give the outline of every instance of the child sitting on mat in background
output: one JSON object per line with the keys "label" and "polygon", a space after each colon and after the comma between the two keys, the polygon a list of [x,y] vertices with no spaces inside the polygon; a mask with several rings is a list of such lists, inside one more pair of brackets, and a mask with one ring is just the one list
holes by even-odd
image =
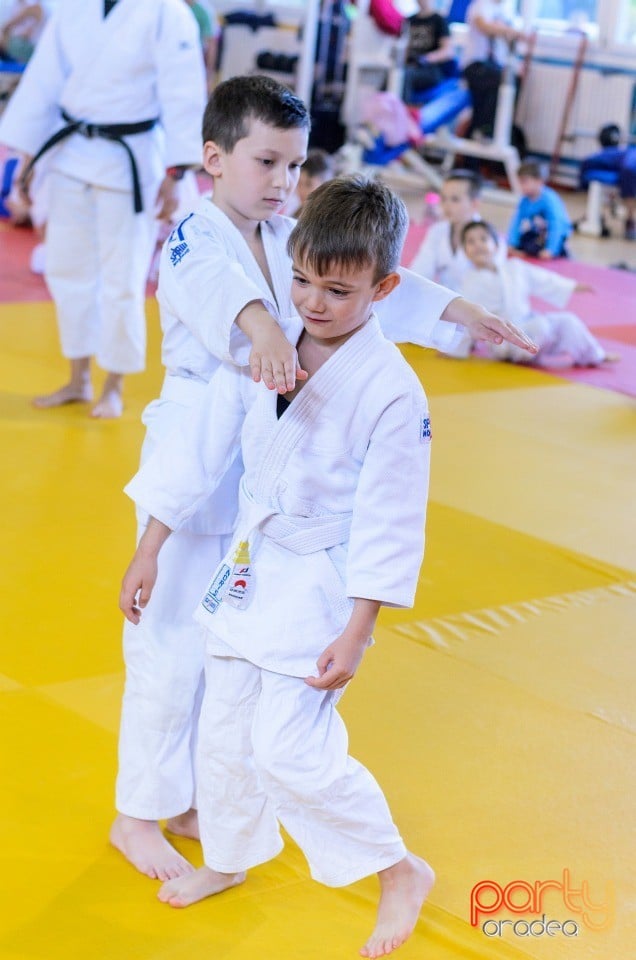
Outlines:
{"label": "child sitting on mat in background", "polygon": [[551,369],[565,368],[575,366],[595,366],[617,358],[607,353],[578,316],[570,312],[539,313],[531,307],[530,296],[538,296],[559,307],[565,306],[574,292],[591,292],[593,288],[517,258],[497,262],[498,239],[494,228],[484,220],[466,224],[462,232],[462,241],[466,255],[473,267],[463,275],[462,290],[464,294],[518,325],[540,348],[534,357],[528,351],[510,344],[489,344],[486,349],[490,358]]}
{"label": "child sitting on mat in background", "polygon": [[571,221],[564,203],[556,191],[546,185],[547,173],[544,165],[536,161],[526,161],[519,166],[518,175],[522,196],[509,227],[508,242],[512,252],[518,252],[527,256],[545,259],[568,256],[566,241],[572,230]]}
{"label": "child sitting on mat in background", "polygon": [[[447,174],[440,190],[441,207],[444,218],[430,227],[410,267],[412,271],[459,292],[464,274],[471,266],[462,247],[461,236],[462,229],[467,223],[480,220],[479,199],[481,188],[481,177],[474,171],[463,169],[454,169]],[[506,256],[505,245],[499,248],[502,256]]]}

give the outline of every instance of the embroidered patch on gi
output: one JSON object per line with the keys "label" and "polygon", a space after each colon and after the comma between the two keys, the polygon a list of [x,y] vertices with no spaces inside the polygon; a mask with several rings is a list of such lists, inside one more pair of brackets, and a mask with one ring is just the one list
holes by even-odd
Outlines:
{"label": "embroidered patch on gi", "polygon": [[167,242],[170,246],[178,238],[181,242],[185,239],[183,226],[195,215],[191,213],[177,224],[170,234]]}
{"label": "embroidered patch on gi", "polygon": [[420,442],[430,442],[432,437],[430,419],[429,417],[422,417],[420,423]]}
{"label": "embroidered patch on gi", "polygon": [[177,266],[189,251],[190,249],[186,241],[179,243],[170,250],[170,261],[173,266]]}
{"label": "embroidered patch on gi", "polygon": [[230,567],[224,563],[217,572],[201,602],[203,607],[211,614],[214,614],[222,603],[224,595],[228,587],[228,582],[231,572]]}

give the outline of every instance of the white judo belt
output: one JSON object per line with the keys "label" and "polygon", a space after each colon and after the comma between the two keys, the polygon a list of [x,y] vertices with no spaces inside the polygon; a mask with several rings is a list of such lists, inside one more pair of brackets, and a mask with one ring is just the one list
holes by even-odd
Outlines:
{"label": "white judo belt", "polygon": [[330,548],[348,541],[351,523],[351,515],[329,516],[311,518],[286,516],[271,508],[256,504],[251,501],[245,521],[240,523],[241,533],[234,538],[231,548],[216,569],[201,601],[201,605],[208,614],[214,614],[223,602],[239,609],[245,609],[249,604],[254,590],[254,575],[252,559],[255,535],[262,535],[298,555],[304,555]]}

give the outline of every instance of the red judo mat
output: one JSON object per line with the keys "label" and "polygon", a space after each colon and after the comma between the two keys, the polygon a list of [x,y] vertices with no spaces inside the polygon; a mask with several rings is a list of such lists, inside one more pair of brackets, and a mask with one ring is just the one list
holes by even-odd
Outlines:
{"label": "red judo mat", "polygon": [[[567,308],[582,318],[609,354],[619,354],[619,361],[596,368],[574,368],[551,373],[557,377],[580,382],[636,397],[636,272],[596,266],[573,260],[559,260],[551,263],[549,269],[593,287],[594,293],[577,293],[572,296]],[[427,224],[411,224],[404,249],[403,262],[407,265],[412,261],[426,233]],[[555,308],[537,298],[535,302],[537,309],[547,311]],[[542,262],[536,261],[539,266],[546,266]]]}

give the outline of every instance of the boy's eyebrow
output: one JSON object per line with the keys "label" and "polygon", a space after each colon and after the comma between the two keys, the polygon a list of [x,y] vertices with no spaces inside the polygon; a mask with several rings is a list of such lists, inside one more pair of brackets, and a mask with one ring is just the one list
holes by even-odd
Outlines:
{"label": "boy's eyebrow", "polygon": [[[322,274],[318,276],[320,280],[327,283],[349,289],[353,289],[355,287],[355,283],[345,281],[339,278],[331,278],[327,275]],[[305,276],[305,274],[301,267],[300,267],[293,263],[292,269],[293,273],[297,273]]]}

